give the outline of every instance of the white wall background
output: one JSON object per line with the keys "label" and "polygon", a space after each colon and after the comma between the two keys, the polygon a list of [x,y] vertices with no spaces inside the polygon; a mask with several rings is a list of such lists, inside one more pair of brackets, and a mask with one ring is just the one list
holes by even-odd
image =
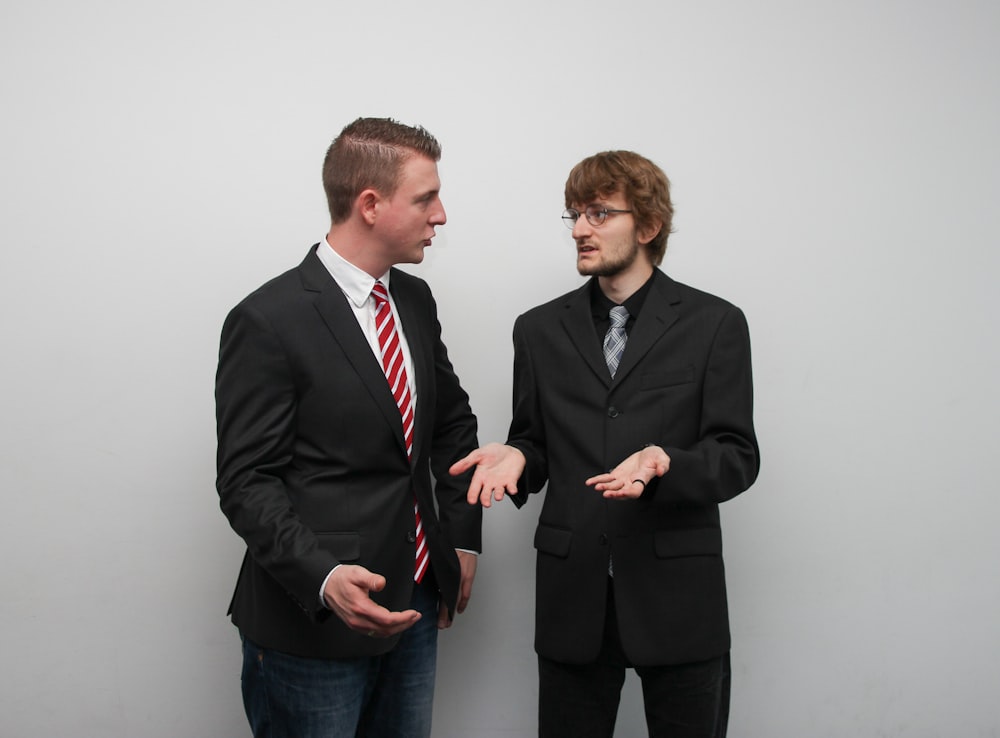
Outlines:
{"label": "white wall background", "polygon": [[[730,298],[747,312],[753,336],[762,473],[753,490],[723,508],[736,667],[730,736],[1000,736],[1000,596],[997,475],[1000,356],[997,326],[1000,212],[1000,5],[984,0],[609,2],[318,2],[6,0],[0,8],[0,313],[2,345],[0,572],[0,736],[244,736],[237,636],[224,614],[243,548],[218,510],[214,487],[214,369],[222,317],[246,292],[299,261],[328,226],[319,174],[325,147],[342,126],[360,115],[386,115],[428,127],[443,143],[443,196],[450,218],[418,272],[434,285],[453,359],[472,397],[485,441],[503,438],[509,417],[512,321],[519,312],[580,283],[560,216],[563,179],[574,162],[600,149],[633,148],[661,163],[674,183],[677,228],[664,266],[676,278]],[[475,597],[468,613],[442,638],[435,735],[444,738],[513,738],[535,734],[536,680],[532,643],[534,504],[518,514],[509,504],[489,511]],[[645,735],[637,682],[629,679],[618,736]]]}

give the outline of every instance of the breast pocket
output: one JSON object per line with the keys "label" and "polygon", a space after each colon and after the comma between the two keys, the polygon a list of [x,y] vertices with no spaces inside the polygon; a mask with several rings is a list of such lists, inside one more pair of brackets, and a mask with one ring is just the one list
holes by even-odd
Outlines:
{"label": "breast pocket", "polygon": [[356,562],[360,560],[360,554],[361,536],[355,532],[321,532],[316,534],[320,548],[330,553],[339,561],[343,563]]}
{"label": "breast pocket", "polygon": [[640,378],[640,390],[653,390],[694,383],[695,379],[695,369],[693,364],[678,368],[669,368],[661,370],[643,373]]}

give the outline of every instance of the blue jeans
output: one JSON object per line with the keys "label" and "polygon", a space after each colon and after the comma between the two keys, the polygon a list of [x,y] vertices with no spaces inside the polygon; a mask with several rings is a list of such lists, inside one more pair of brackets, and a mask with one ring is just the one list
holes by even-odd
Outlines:
{"label": "blue jeans", "polygon": [[411,606],[423,614],[418,623],[404,633],[395,648],[380,656],[345,659],[313,659],[294,656],[260,647],[243,636],[242,686],[245,710],[255,738],[430,738],[436,662],[438,596],[435,585],[425,582],[415,586]]}

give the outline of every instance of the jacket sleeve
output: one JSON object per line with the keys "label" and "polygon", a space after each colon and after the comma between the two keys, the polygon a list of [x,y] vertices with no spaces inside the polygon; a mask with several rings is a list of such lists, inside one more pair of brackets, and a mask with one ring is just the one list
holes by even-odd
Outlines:
{"label": "jacket sleeve", "polygon": [[548,480],[547,450],[532,353],[523,315],[515,321],[513,332],[514,353],[512,419],[509,430],[507,444],[519,449],[525,455],[526,465],[518,484],[518,492],[510,498],[518,508],[527,502],[528,496],[540,491]]}
{"label": "jacket sleeve", "polygon": [[756,479],[759,468],[759,449],[753,425],[753,396],[749,332],[744,315],[737,307],[730,306],[720,320],[709,350],[704,376],[698,441],[690,447],[675,447],[661,443],[671,460],[669,471],[656,486],[657,499],[706,505],[719,503],[732,498],[748,488]]}
{"label": "jacket sleeve", "polygon": [[435,375],[437,391],[431,457],[431,468],[440,518],[454,548],[482,552],[482,508],[478,505],[469,505],[466,499],[466,492],[471,481],[472,471],[458,477],[451,476],[448,472],[449,467],[477,447],[477,420],[471,409],[468,396],[455,373],[441,337],[441,327],[437,317],[436,305],[430,296],[434,330],[433,342]]}
{"label": "jacket sleeve", "polygon": [[304,610],[321,620],[330,614],[318,601],[323,581],[338,561],[318,546],[316,536],[299,518],[291,504],[284,480],[292,459],[298,395],[285,347],[265,316],[246,301],[235,308],[226,319],[222,333],[216,382],[217,442],[217,487],[221,508],[236,533],[245,541],[250,556],[279,582]]}

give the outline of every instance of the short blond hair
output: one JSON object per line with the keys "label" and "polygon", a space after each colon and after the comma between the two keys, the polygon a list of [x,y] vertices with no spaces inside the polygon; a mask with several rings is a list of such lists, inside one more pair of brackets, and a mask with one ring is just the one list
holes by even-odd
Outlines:
{"label": "short blond hair", "polygon": [[349,217],[354,199],[365,189],[374,189],[386,197],[391,197],[398,187],[404,163],[413,155],[422,155],[436,162],[441,157],[441,147],[437,140],[422,127],[411,127],[387,118],[360,118],[344,128],[328,149],[323,166],[322,176],[332,223],[341,223]]}

